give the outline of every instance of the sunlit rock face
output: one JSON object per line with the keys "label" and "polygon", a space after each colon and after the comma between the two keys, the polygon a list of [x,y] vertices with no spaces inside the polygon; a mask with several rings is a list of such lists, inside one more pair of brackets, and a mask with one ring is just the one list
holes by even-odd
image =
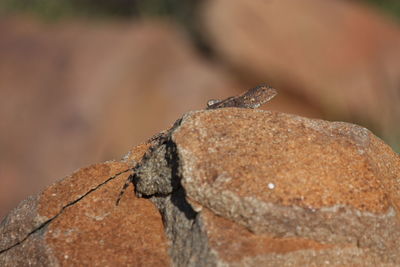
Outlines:
{"label": "sunlit rock face", "polygon": [[[83,169],[47,188],[40,194],[24,201],[0,225],[0,266],[10,266],[15,259],[25,262],[69,265],[83,263],[142,265],[205,266],[336,266],[350,265],[371,266],[376,265],[395,266],[400,264],[400,226],[398,211],[400,204],[400,158],[391,148],[365,128],[353,124],[312,119],[278,112],[231,108],[188,112],[171,129],[135,148],[121,161],[94,165]],[[130,181],[134,184],[136,196],[132,195],[132,186],[123,194],[119,207],[114,204],[129,174],[133,175]]]}

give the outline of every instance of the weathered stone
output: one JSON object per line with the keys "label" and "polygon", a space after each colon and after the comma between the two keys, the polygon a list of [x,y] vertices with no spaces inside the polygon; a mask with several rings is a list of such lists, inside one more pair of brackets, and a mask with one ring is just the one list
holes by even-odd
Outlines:
{"label": "weathered stone", "polygon": [[[109,162],[102,164],[98,164],[79,170],[71,176],[61,180],[43,191],[40,195],[28,199],[20,204],[1,224],[0,259],[0,266],[23,266],[27,265],[42,266],[69,266],[73,265],[96,266],[118,265],[123,266],[168,266],[170,261],[167,251],[167,240],[164,234],[160,215],[149,200],[135,198],[131,191],[127,192],[122,199],[119,206],[115,206],[119,192],[126,179],[133,162],[139,161],[147,146],[143,145],[132,151],[126,162]],[[123,175],[115,176],[119,173]]]}
{"label": "weathered stone", "polygon": [[394,144],[398,144],[400,111],[398,88],[400,83],[400,29],[398,25],[373,11],[351,1],[287,0],[272,1],[256,0],[251,1],[241,0],[215,0],[204,2],[202,18],[204,34],[207,38],[209,45],[222,61],[242,77],[255,80],[268,78],[268,82],[279,88],[287,88],[304,97],[332,116],[372,123]]}
{"label": "weathered stone", "polygon": [[[374,266],[398,266],[400,262],[400,223],[398,214],[400,205],[400,157],[367,129],[348,123],[317,120],[276,112],[230,108],[190,112],[176,122],[173,128],[151,141],[132,150],[122,161],[95,165],[84,169],[48,188],[41,194],[22,203],[1,223],[0,264],[5,266],[29,264],[34,265],[106,265],[159,266],[171,264],[175,266]],[[135,171],[134,182],[137,195],[146,196],[156,205],[162,217],[147,199],[138,199],[128,192],[122,198],[120,206],[115,206],[115,201],[133,165]]]}
{"label": "weathered stone", "polygon": [[[179,116],[190,109],[203,108],[210,97],[225,97],[242,87],[223,69],[206,60],[198,53],[186,34],[170,21],[133,21],[100,23],[75,20],[52,23],[43,23],[32,18],[20,17],[16,18],[0,17],[0,28],[0,129],[8,129],[0,132],[0,145],[2,153],[0,163],[0,219],[26,195],[35,194],[45,186],[83,166],[117,157],[126,152],[127,148],[142,141],[172,123]],[[60,137],[64,143],[60,147]]]}
{"label": "weathered stone", "polygon": [[[157,173],[170,173],[169,179],[180,181],[183,188],[171,193],[170,197],[152,197],[154,201],[162,212],[169,236],[173,241],[171,251],[179,250],[183,241],[188,251],[184,261],[178,253],[172,255],[175,263],[207,265],[224,263],[256,266],[260,264],[273,266],[286,262],[296,264],[322,264],[328,262],[339,264],[366,264],[370,262],[386,264],[400,264],[400,225],[397,214],[400,203],[400,158],[390,148],[366,129],[352,124],[309,119],[275,112],[234,109],[191,112],[182,119],[181,124],[172,131],[170,140],[160,145],[165,149],[155,149],[141,167],[148,169],[138,178],[137,185],[145,184],[157,177]],[[185,223],[175,224],[178,212],[172,207],[185,194],[190,206],[188,216],[179,218]],[[173,157],[174,152],[179,165],[167,170],[160,170],[160,164],[154,164],[154,160]],[[138,187],[139,193],[147,195],[164,193],[171,189],[165,181],[166,188],[154,193],[154,188]],[[223,225],[228,219],[241,234],[236,237]],[[247,250],[238,254],[229,252],[234,243],[240,247],[247,243]],[[203,213],[202,209],[211,210],[215,215],[207,212]],[[216,219],[215,214],[226,219]],[[181,239],[173,234],[180,233]],[[188,206],[182,203],[178,206]]]}

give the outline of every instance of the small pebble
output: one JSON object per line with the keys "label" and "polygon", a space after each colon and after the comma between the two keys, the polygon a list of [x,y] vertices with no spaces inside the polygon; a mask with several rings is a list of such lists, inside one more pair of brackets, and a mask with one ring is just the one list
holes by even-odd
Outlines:
{"label": "small pebble", "polygon": [[272,190],[273,189],[275,188],[275,184],[273,183],[268,183],[268,188]]}

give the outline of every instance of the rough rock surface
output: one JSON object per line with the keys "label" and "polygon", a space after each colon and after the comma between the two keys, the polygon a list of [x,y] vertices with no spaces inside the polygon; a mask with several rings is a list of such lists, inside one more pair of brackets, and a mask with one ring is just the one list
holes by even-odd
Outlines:
{"label": "rough rock surface", "polygon": [[[142,163],[138,170],[137,189],[140,194],[149,196],[156,195],[153,199],[163,214],[168,236],[173,240],[171,251],[174,262],[184,265],[197,263],[201,265],[218,264],[262,266],[328,264],[400,264],[400,226],[397,213],[400,205],[400,160],[398,155],[366,129],[352,124],[308,119],[297,116],[274,112],[237,109],[223,109],[188,113],[171,133],[170,139],[155,149]],[[177,206],[186,213],[184,217],[177,210]],[[182,194],[186,194],[187,204],[182,201]],[[187,248],[182,255],[182,247]],[[174,165],[167,162],[179,162]]]}
{"label": "rough rock surface", "polygon": [[392,142],[396,143],[398,135],[393,135],[393,131],[399,132],[398,123],[400,119],[400,96],[398,92],[400,81],[400,29],[398,25],[351,1],[287,0],[272,1],[256,0],[252,1],[240,0],[216,0],[212,1],[204,1],[203,20],[204,30],[210,45],[222,60],[243,76],[247,75],[256,79],[267,79],[276,87],[295,90],[315,104],[325,107],[325,112],[338,113],[352,119],[368,120],[373,123],[388,137],[392,135]]}
{"label": "rough rock surface", "polygon": [[[149,136],[170,125],[178,117],[192,108],[202,108],[210,97],[234,95],[233,89],[243,88],[222,69],[208,62],[199,55],[186,35],[174,24],[169,21],[155,21],[100,23],[73,20],[72,24],[67,21],[55,23],[41,23],[31,18],[0,18],[0,128],[8,131],[0,131],[0,219],[27,195],[37,193],[45,186],[81,167],[120,156],[133,144],[140,143]],[[59,146],[60,136],[63,140],[63,146]]]}
{"label": "rough rock surface", "polygon": [[[25,201],[2,222],[0,229],[1,233],[0,250],[8,249],[0,253],[0,265],[12,265],[17,259],[20,263],[37,262],[64,265],[90,263],[101,265],[111,264],[140,265],[211,266],[336,266],[350,265],[371,266],[398,266],[400,262],[400,223],[398,214],[400,205],[400,157],[367,129],[352,124],[311,119],[277,112],[227,108],[214,110],[190,112],[178,121],[166,137],[134,149],[123,162],[101,164],[84,169],[48,188],[40,195]],[[124,195],[118,208],[114,203],[127,174],[113,178],[115,174],[132,166],[140,160],[140,164],[136,166],[134,181],[137,195],[149,198],[159,210],[161,218],[147,199],[134,198],[130,192]]]}
{"label": "rough rock surface", "polygon": [[[167,266],[171,263],[167,251],[167,240],[164,233],[160,215],[151,202],[145,199],[138,199],[130,192],[124,196],[119,206],[114,205],[119,191],[126,179],[128,174],[125,170],[131,168],[133,163],[140,159],[147,146],[143,145],[133,150],[130,157],[123,162],[109,162],[102,164],[97,164],[80,170],[44,190],[41,194],[29,198],[24,201],[5,218],[0,227],[0,266],[121,266]],[[125,175],[115,176],[123,171]]]}

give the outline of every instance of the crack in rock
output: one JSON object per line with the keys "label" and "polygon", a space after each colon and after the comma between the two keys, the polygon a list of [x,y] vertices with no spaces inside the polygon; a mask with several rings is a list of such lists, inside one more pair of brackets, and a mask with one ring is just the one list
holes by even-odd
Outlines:
{"label": "crack in rock", "polygon": [[117,177],[122,174],[132,170],[132,168],[129,168],[114,175],[108,178],[103,182],[91,189],[81,196],[62,207],[58,213],[52,217],[48,219],[42,223],[37,227],[31,231],[23,238],[14,244],[2,250],[0,250],[0,254],[4,253],[17,246],[20,245],[29,238],[29,237],[42,229],[64,212],[64,210],[72,206],[90,194]]}
{"label": "crack in rock", "polygon": [[148,154],[135,169],[135,177],[134,181],[136,194],[140,196],[144,196],[152,201],[161,213],[165,227],[166,234],[172,244],[170,248],[170,254],[175,266],[211,266],[215,265],[216,259],[208,245],[208,239],[203,227],[200,216],[186,200],[186,194],[184,189],[180,183],[181,179],[180,161],[176,145],[170,137],[173,130],[171,130],[169,135],[164,138],[164,140],[150,150]]}
{"label": "crack in rock", "polygon": [[[315,127],[308,126],[304,129],[304,123],[290,124],[294,119],[288,115],[266,112],[259,114],[242,111],[242,120],[235,121],[236,127],[225,123],[230,111],[219,111],[222,124],[210,124],[214,127],[208,133],[201,130],[211,126],[201,125],[204,121],[209,122],[209,117],[191,118],[190,125],[181,126],[188,117],[197,113],[193,112],[185,115],[181,120],[178,127],[174,127],[153,146],[135,169],[135,177],[133,181],[137,195],[149,198],[157,207],[162,215],[167,236],[171,240],[170,255],[175,266],[213,266],[222,263],[221,258],[210,243],[204,216],[195,209],[197,205],[209,208],[217,215],[224,217],[242,225],[255,234],[269,234],[278,237],[297,237],[304,238],[325,244],[339,244],[337,248],[325,252],[334,254],[346,249],[339,246],[345,244],[359,249],[354,252],[358,256],[360,248],[374,253],[374,258],[388,262],[396,262],[398,254],[396,236],[397,222],[395,209],[389,209],[382,216],[372,215],[369,210],[363,211],[364,199],[360,199],[361,205],[352,208],[357,202],[350,193],[349,199],[337,200],[338,204],[330,202],[315,209],[310,205],[297,206],[297,202],[281,205],[266,198],[260,200],[256,196],[243,194],[240,198],[233,187],[223,190],[224,186],[218,183],[218,172],[210,171],[207,177],[217,180],[212,186],[208,186],[207,181],[197,181],[192,173],[196,172],[203,174],[204,169],[209,167],[210,161],[214,160],[212,167],[223,169],[222,176],[229,167],[231,162],[236,166],[236,159],[255,159],[250,157],[243,157],[245,148],[230,158],[224,166],[220,161],[222,153],[228,153],[244,146],[249,138],[259,145],[276,132],[273,127],[283,127],[282,131],[297,130],[313,135],[323,144],[328,140],[337,142],[330,144],[324,154],[319,154],[309,139],[296,140],[300,144],[305,143],[312,153],[325,156],[324,160],[332,167],[341,165],[329,162],[337,147],[351,154],[362,146],[369,150],[373,141],[366,130],[347,124],[320,122],[321,126],[332,127],[333,131],[315,134]],[[285,142],[298,137],[289,135],[281,137],[281,143],[276,143],[275,150],[286,157]],[[370,211],[385,204],[385,198],[379,198],[379,187],[377,186],[376,198],[372,198]],[[264,121],[260,117],[268,118],[272,128],[265,131]],[[298,145],[295,156],[301,159],[303,148]],[[227,145],[227,150],[216,149],[212,158],[209,148],[220,148]],[[367,178],[372,174],[368,169],[360,173]],[[349,181],[357,185],[360,177],[348,175],[355,180]],[[185,152],[187,148],[200,149],[191,153]],[[225,130],[227,124],[230,128],[230,137]],[[316,166],[311,171],[323,172]],[[252,122],[260,118],[260,125]],[[254,185],[264,181],[255,179]],[[185,199],[189,191],[190,203]],[[314,186],[320,191],[322,187],[318,184]],[[328,178],[337,181],[333,176],[334,172]],[[247,155],[252,155],[252,150],[248,149]],[[254,177],[259,177],[260,172],[255,172]],[[249,170],[245,162],[243,170]],[[221,176],[224,183],[229,179]],[[265,134],[256,134],[258,129]],[[260,157],[270,155],[259,153]],[[392,234],[387,229],[395,229]],[[356,131],[356,138],[351,134]],[[361,166],[354,165],[355,170]],[[244,129],[240,133],[236,129]],[[263,146],[264,151],[270,151]],[[385,224],[387,228],[379,227]],[[235,173],[237,168],[230,172]],[[305,168],[300,171],[309,170]]]}

